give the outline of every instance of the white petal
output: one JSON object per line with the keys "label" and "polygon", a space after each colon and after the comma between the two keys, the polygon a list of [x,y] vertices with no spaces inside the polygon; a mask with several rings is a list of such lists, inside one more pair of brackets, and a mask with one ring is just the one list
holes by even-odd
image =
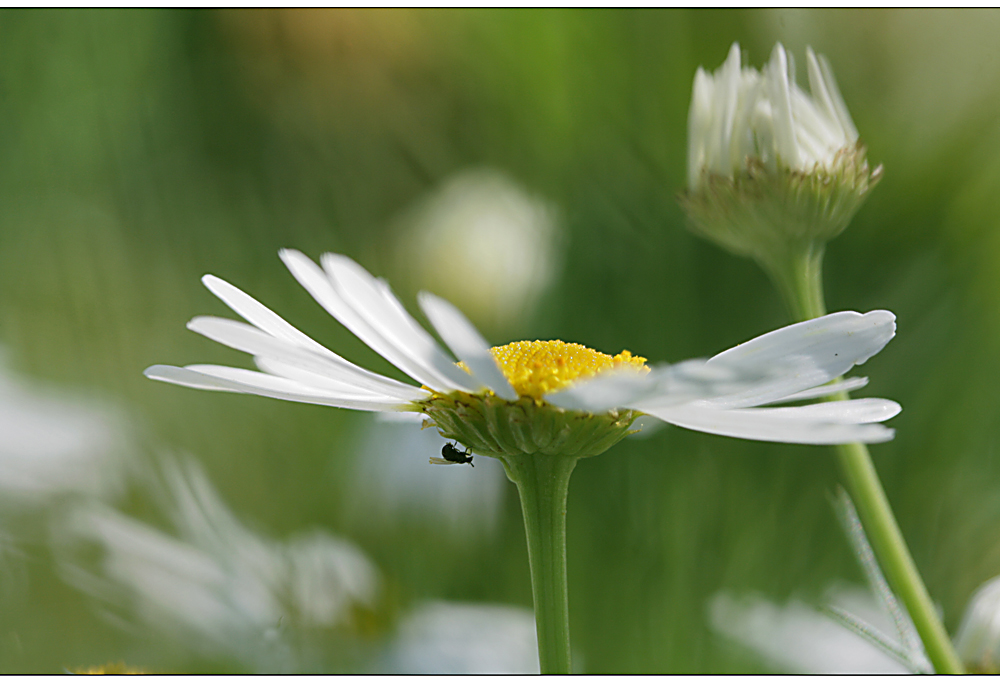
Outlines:
{"label": "white petal", "polygon": [[323,392],[287,379],[253,371],[219,366],[199,366],[181,367],[154,365],[143,371],[148,378],[199,389],[243,393],[290,401],[369,411],[396,411],[406,409],[409,404],[395,401],[386,401],[338,395],[333,392]]}
{"label": "white petal", "polygon": [[671,398],[673,405],[706,396],[690,385],[688,379],[699,371],[705,369],[706,360],[693,360],[675,365],[662,365],[651,368],[650,372],[641,374],[625,369],[617,371],[605,371],[591,378],[578,381],[562,391],[546,395],[544,399],[553,405],[566,409],[598,413],[614,408],[641,406],[644,401]]}
{"label": "white petal", "polygon": [[867,385],[869,381],[867,377],[860,377],[856,378],[852,378],[833,384],[827,384],[784,397],[780,402],[792,402],[806,400],[823,397],[842,392],[852,391]]}
{"label": "white petal", "polygon": [[791,419],[812,420],[845,424],[861,424],[886,421],[901,412],[901,406],[893,400],[875,398],[864,398],[839,401],[822,402],[804,406],[754,409],[741,409],[759,414],[764,413],[770,416],[787,417]]}
{"label": "white petal", "polygon": [[[762,154],[761,146],[767,144],[759,130],[754,129],[753,124],[759,114],[759,104],[764,85],[758,73],[752,69],[745,69],[742,76],[737,117],[734,121],[730,155],[730,168],[726,173],[733,174],[744,172],[748,158],[759,158]],[[769,149],[766,156],[771,156]]]}
{"label": "white petal", "polygon": [[569,410],[597,413],[624,406],[655,389],[657,385],[649,376],[626,372],[604,372],[590,379],[577,382],[562,391],[545,395],[544,400],[554,406]]}
{"label": "white petal", "polygon": [[798,168],[799,158],[794,137],[794,121],[792,117],[788,57],[782,45],[777,43],[766,69],[766,76],[774,120],[774,130],[777,153],[783,164],[791,168]]}
{"label": "white petal", "polygon": [[333,355],[332,352],[297,329],[268,308],[228,282],[210,274],[203,276],[202,281],[206,287],[235,312],[256,327],[280,339],[322,355]]}
{"label": "white petal", "polygon": [[759,386],[765,377],[755,369],[722,364],[710,365],[708,361],[695,359],[672,365],[654,366],[648,374],[641,374],[626,370],[615,372],[604,372],[590,379],[581,381],[562,391],[544,396],[547,402],[562,408],[597,413],[613,408],[628,407],[646,412],[648,408],[663,408],[678,405],[700,399],[708,399],[719,396],[727,396]]}
{"label": "white petal", "polygon": [[398,349],[448,382],[465,391],[475,391],[479,389],[468,374],[460,368],[444,352],[432,336],[417,323],[397,299],[385,281],[374,277],[353,260],[343,255],[328,253],[321,257],[322,266],[344,299],[358,313],[364,316],[367,320],[382,336],[395,344]]}
{"label": "white petal", "polygon": [[280,252],[280,256],[299,283],[334,317],[370,347],[412,378],[437,391],[448,392],[457,390],[474,391],[467,383],[459,385],[440,376],[429,364],[414,359],[408,349],[399,347],[397,343],[389,339],[373,326],[366,312],[359,313],[342,297],[324,271],[298,251],[286,249]]}
{"label": "white petal", "polygon": [[236,382],[261,389],[279,391],[293,391],[300,394],[313,396],[344,395],[354,398],[370,398],[370,393],[360,397],[358,392],[350,389],[345,391],[338,390],[332,391],[322,387],[303,383],[293,379],[247,369],[209,364],[185,365],[183,369],[203,375],[232,382]]}
{"label": "white petal", "polygon": [[743,365],[716,363],[700,359],[687,361],[669,366],[655,367],[649,375],[658,383],[655,389],[625,405],[629,407],[645,411],[646,407],[655,408],[667,407],[697,400],[706,400],[754,390],[770,377],[762,369],[749,364]]}
{"label": "white petal", "polygon": [[322,356],[298,347],[238,321],[208,316],[195,317],[188,324],[188,328],[212,340],[238,350],[258,356],[280,360],[321,377],[351,385],[361,390],[397,398],[402,401],[420,400],[427,397],[427,392],[417,387],[405,384],[359,367],[329,351]]}
{"label": "white petal", "polygon": [[371,348],[416,380],[434,389],[451,389],[440,384],[432,373],[417,363],[413,363],[407,354],[399,352],[396,345],[387,340],[367,321],[365,316],[356,312],[340,295],[323,270],[298,251],[285,249],[280,252],[280,256],[299,283],[334,317]]}
{"label": "white petal", "polygon": [[795,138],[800,155],[800,163],[803,168],[808,168],[811,164],[819,162],[826,163],[833,158],[837,151],[850,144],[836,118],[821,109],[818,103],[796,87],[792,92],[792,108],[795,119]]}
{"label": "white petal", "polygon": [[708,170],[706,146],[710,132],[712,109],[712,98],[714,83],[713,77],[699,67],[695,76],[688,121],[688,188],[692,191],[697,190],[700,184],[702,171]]}
{"label": "white petal", "polygon": [[300,364],[270,357],[262,356],[256,356],[254,360],[259,369],[266,373],[298,382],[306,387],[325,392],[332,392],[339,395],[402,402],[409,402],[422,400],[431,397],[431,392],[415,387],[407,387],[412,391],[401,394],[394,392],[381,392],[362,388],[352,383],[318,374],[310,369],[303,369]]}
{"label": "white petal", "polygon": [[[822,411],[799,413],[785,411],[802,410],[795,408],[762,408],[730,410],[687,405],[671,408],[648,411],[652,415],[672,424],[697,431],[738,438],[776,442],[825,445],[857,442],[874,443],[892,440],[895,431],[878,424],[859,424],[838,422],[831,419],[812,419],[811,415]],[[821,407],[835,404],[817,404]],[[821,418],[830,416],[820,414]]]}
{"label": "white petal", "polygon": [[489,345],[472,324],[459,310],[447,301],[427,292],[421,292],[418,296],[418,303],[442,338],[457,357],[471,370],[474,377],[491,390],[499,397],[511,401],[517,400],[518,395],[504,375],[490,350]]}
{"label": "white petal", "polygon": [[742,72],[741,65],[741,55],[739,44],[734,42],[730,49],[728,56],[719,73],[717,80],[718,91],[721,96],[721,115],[717,122],[719,132],[718,139],[719,144],[718,165],[717,172],[725,174],[731,173],[729,153],[732,146],[733,127],[739,104],[740,85]]}
{"label": "white petal", "polygon": [[848,310],[782,328],[748,341],[713,357],[708,363],[755,370],[772,377],[753,389],[712,400],[714,407],[737,408],[754,406],[787,399],[791,395],[826,383],[865,361],[883,348],[895,334],[895,316],[887,311],[874,311],[863,314]]}
{"label": "white petal", "polygon": [[[837,85],[832,69],[827,59],[821,55],[817,56],[812,52],[811,48],[807,47],[807,58],[811,63],[815,63],[817,73],[816,79],[822,82],[829,101],[829,106],[843,129],[847,138],[852,142],[858,140],[858,133]],[[810,70],[810,88],[812,91],[812,84],[813,74]]]}

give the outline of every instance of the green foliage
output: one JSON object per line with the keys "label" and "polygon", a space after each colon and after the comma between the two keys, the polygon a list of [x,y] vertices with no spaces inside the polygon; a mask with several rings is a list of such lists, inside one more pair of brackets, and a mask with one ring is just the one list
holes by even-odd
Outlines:
{"label": "green foliage", "polygon": [[[352,539],[381,567],[389,592],[375,630],[386,634],[393,613],[426,598],[532,604],[524,538],[514,487],[508,484],[497,529],[463,541],[418,518],[361,526],[350,513],[352,457],[379,458],[353,447],[369,416],[243,396],[203,393],[148,382],[140,372],[151,363],[247,363],[249,359],[188,333],[183,324],[195,314],[229,314],[197,281],[209,271],[241,287],[346,359],[390,376],[402,376],[327,316],[291,278],[276,256],[280,247],[342,252],[395,284],[393,219],[457,170],[493,166],[560,207],[566,234],[561,276],[522,328],[490,332],[494,344],[516,335],[577,341],[602,351],[626,348],[657,363],[709,355],[786,323],[778,295],[755,267],[691,235],[676,200],[684,184],[688,98],[696,65],[715,66],[737,38],[759,63],[777,38],[796,51],[807,42],[830,58],[873,165],[884,164],[885,176],[847,230],[829,245],[824,269],[829,310],[888,308],[898,315],[899,337],[858,372],[873,378],[868,393],[901,401],[896,440],[871,450],[916,561],[953,631],[973,588],[1000,571],[1000,499],[996,389],[1000,381],[1000,210],[998,194],[1000,71],[987,69],[973,82],[950,79],[995,54],[992,13],[615,11],[358,11],[347,12],[7,11],[0,16],[0,337],[17,372],[122,406],[140,433],[136,462],[163,448],[195,455],[236,515],[261,533],[282,538],[316,525]],[[706,601],[720,589],[815,597],[834,579],[863,580],[827,502],[839,476],[826,449],[741,442],[670,428],[581,462],[569,492],[568,541],[571,629],[586,672],[720,672],[764,670],[764,665],[726,647],[706,624]],[[20,541],[17,554],[0,550],[0,671],[53,672],[121,660],[148,671],[242,670],[240,663],[204,660],[136,629],[118,628],[53,570],[45,527],[5,508],[0,526]],[[928,45],[940,66],[926,77],[913,73],[912,53],[945,17],[947,33]],[[151,501],[138,494],[120,504],[132,514],[151,520]],[[954,101],[950,118],[913,102]],[[346,656],[335,665],[349,671],[362,665]]]}

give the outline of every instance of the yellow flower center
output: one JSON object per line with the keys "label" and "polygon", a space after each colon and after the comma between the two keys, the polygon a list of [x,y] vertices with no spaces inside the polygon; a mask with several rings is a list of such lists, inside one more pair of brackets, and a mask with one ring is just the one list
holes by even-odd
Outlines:
{"label": "yellow flower center", "polygon": [[519,341],[490,349],[504,373],[518,395],[540,399],[543,395],[564,389],[577,380],[587,378],[610,369],[631,368],[640,372],[648,372],[649,368],[645,364],[646,358],[632,355],[627,349],[613,357],[578,344],[553,340],[549,341]]}

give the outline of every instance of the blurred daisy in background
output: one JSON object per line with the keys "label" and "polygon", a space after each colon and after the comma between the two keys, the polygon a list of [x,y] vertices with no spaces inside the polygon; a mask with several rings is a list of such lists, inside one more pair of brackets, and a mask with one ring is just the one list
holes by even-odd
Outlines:
{"label": "blurred daisy in background", "polygon": [[248,530],[225,505],[200,468],[192,460],[180,464],[165,459],[165,512],[177,531],[173,535],[98,503],[73,507],[65,518],[52,524],[60,574],[70,584],[100,602],[107,617],[126,628],[137,623],[149,632],[209,657],[229,657],[257,672],[304,671],[322,667],[324,652],[312,645],[318,632],[339,633],[348,639],[358,634],[358,615],[374,610],[382,588],[379,570],[355,544],[322,531],[300,534],[284,542],[270,540]]}
{"label": "blurred daisy in background", "polygon": [[396,636],[377,666],[378,672],[417,674],[539,674],[538,653],[534,617],[530,609],[513,606],[435,601],[416,606],[401,622]]}
{"label": "blurred daisy in background", "polygon": [[419,429],[421,416],[411,413],[385,413],[371,420],[356,443],[354,462],[353,483],[344,493],[345,514],[356,524],[363,526],[374,523],[391,525],[402,520],[419,519],[446,533],[461,537],[477,536],[491,533],[496,529],[503,506],[503,489],[506,479],[501,464],[492,458],[476,459],[474,471],[456,467],[433,468],[427,466],[430,458],[440,457],[443,446],[449,442],[433,429]]}
{"label": "blurred daisy in background", "polygon": [[[912,669],[871,642],[847,629],[840,623],[815,607],[794,599],[781,606],[759,595],[736,596],[728,592],[720,592],[713,597],[708,606],[709,623],[716,632],[752,650],[779,672],[805,674],[870,674],[913,673]],[[872,594],[862,588],[839,586],[827,591],[827,602],[860,617],[883,633],[890,633],[893,629],[892,620]]]}
{"label": "blurred daisy in background", "polygon": [[457,173],[397,218],[395,249],[397,268],[418,288],[425,288],[447,298],[480,326],[497,331],[522,328],[560,271],[562,236],[556,205],[528,192],[499,170],[480,168]]}
{"label": "blurred daisy in background", "polygon": [[128,440],[125,420],[119,412],[90,398],[48,388],[21,378],[9,370],[6,355],[0,350],[0,439],[0,509],[13,511],[42,509],[60,496],[72,493],[111,499],[123,490],[125,477],[124,454]]}

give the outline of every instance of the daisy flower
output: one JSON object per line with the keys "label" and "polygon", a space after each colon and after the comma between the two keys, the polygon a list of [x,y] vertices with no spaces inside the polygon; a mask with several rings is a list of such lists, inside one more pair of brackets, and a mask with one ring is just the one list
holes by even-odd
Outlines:
{"label": "daisy flower", "polygon": [[596,455],[624,437],[635,418],[643,413],[681,427],[719,435],[767,441],[814,444],[888,441],[894,432],[878,423],[899,413],[899,405],[887,399],[859,399],[790,407],[769,407],[775,403],[801,401],[864,385],[864,378],[823,386],[878,352],[895,335],[894,315],[886,311],[840,312],[773,331],[708,359],[652,367],[626,350],[614,357],[577,344],[556,341],[522,341],[491,348],[460,310],[426,291],[418,296],[420,307],[457,361],[406,311],[387,285],[344,255],[325,254],[321,267],[296,250],[283,250],[280,256],[300,284],[338,321],[421,386],[408,384],[363,369],[322,346],[245,293],[215,276],[206,275],[202,282],[247,323],[215,317],[195,317],[187,326],[195,332],[235,349],[252,354],[259,371],[215,365],[153,366],[144,371],[149,378],[201,389],[234,392],[364,411],[410,411],[421,414],[447,438],[454,438],[480,454],[501,457],[510,453],[557,453],[565,455]]}

